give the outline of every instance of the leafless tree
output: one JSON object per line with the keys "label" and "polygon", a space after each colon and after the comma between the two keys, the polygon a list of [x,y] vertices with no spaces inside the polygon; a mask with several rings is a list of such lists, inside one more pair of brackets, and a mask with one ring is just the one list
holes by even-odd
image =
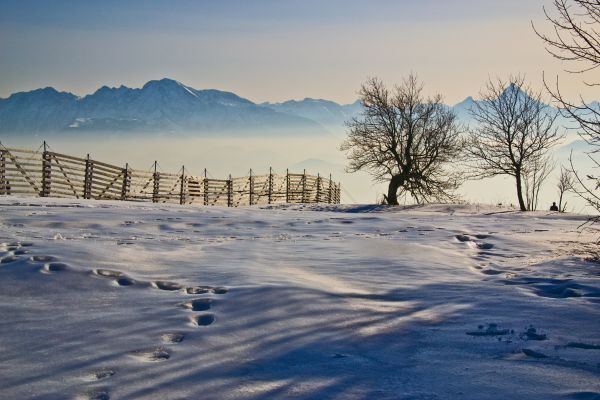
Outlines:
{"label": "leafless tree", "polygon": [[[581,76],[585,85],[590,86],[600,86],[600,82],[591,82],[585,80],[591,71],[597,71],[600,66],[600,0],[553,0],[554,12],[552,15],[544,9],[546,17],[553,29],[552,35],[541,33],[534,27],[536,32],[546,45],[546,49],[551,55],[560,60],[577,67],[566,71]],[[559,105],[562,114],[576,122],[579,134],[590,144],[597,147],[587,154],[596,166],[600,166],[599,162],[595,158],[595,153],[600,152],[600,105],[586,102],[582,96],[574,101],[568,99],[560,92],[558,77],[553,88],[546,83],[547,89]],[[600,178],[591,175],[581,176],[575,169],[571,159],[571,170],[574,174],[572,190],[586,200],[590,206],[600,211],[599,196],[594,193],[600,186]]]}
{"label": "leafless tree", "polygon": [[557,187],[559,194],[559,202],[558,207],[560,212],[565,212],[566,208],[566,201],[563,205],[563,198],[565,194],[573,189],[575,182],[572,171],[569,169],[561,166],[561,172],[557,183]]}
{"label": "leafless tree", "polygon": [[[534,28],[539,37],[545,42],[547,51],[556,58],[563,61],[578,65],[578,67],[566,71],[576,74],[583,74],[597,69],[600,65],[600,0],[554,0],[553,5],[557,15],[552,15],[544,9],[546,17],[553,27],[553,34],[544,34]],[[576,121],[591,142],[600,144],[600,109],[596,106],[589,104],[580,96],[577,102],[569,100],[561,93],[557,79],[554,89],[546,84],[548,90],[556,101],[561,105],[561,110],[564,115]],[[583,82],[589,86],[600,86],[600,82]]]}
{"label": "leafless tree", "polygon": [[456,117],[443,103],[440,95],[425,99],[422,93],[423,87],[415,75],[412,74],[399,85],[390,90],[377,78],[369,79],[363,84],[359,93],[364,109],[362,115],[348,122],[348,136],[339,148],[346,153],[349,160],[347,172],[366,170],[379,182],[388,182],[388,192],[384,199],[388,204],[397,205],[399,195],[409,194],[415,202],[420,203],[431,201],[447,201],[454,198],[453,191],[459,186],[459,174],[451,165],[460,152],[460,129],[456,121]]}
{"label": "leafless tree", "polygon": [[550,148],[560,140],[555,122],[558,113],[553,113],[550,107],[541,101],[541,94],[533,92],[524,82],[524,78],[520,76],[511,76],[507,81],[490,79],[480,95],[481,99],[472,108],[471,113],[477,125],[469,131],[468,143],[465,148],[472,177],[478,179],[502,175],[512,176],[515,180],[517,196],[520,209],[524,212],[528,209],[524,187],[526,177],[536,171],[537,175]]}
{"label": "leafless tree", "polygon": [[539,200],[539,193],[542,186],[556,165],[553,160],[548,156],[535,159],[528,167],[526,167],[523,173],[523,179],[525,191],[526,208],[530,211],[534,211],[537,209]]}

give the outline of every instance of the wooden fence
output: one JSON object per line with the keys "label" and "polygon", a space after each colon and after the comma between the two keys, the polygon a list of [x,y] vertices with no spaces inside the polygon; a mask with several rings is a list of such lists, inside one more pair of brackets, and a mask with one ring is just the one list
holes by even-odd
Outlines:
{"label": "wooden fence", "polygon": [[43,151],[34,151],[23,149],[0,147],[0,195],[30,195],[44,197],[60,197],[90,199],[97,199],[207,205],[216,205],[232,207],[247,205],[283,203],[322,203],[339,204],[341,188],[340,184],[319,175],[315,176],[304,173],[294,173],[276,174],[270,169],[268,174],[254,175],[251,171],[249,176],[224,179],[214,179],[206,177],[206,170],[203,176],[188,175],[184,166],[178,174],[159,172],[155,161],[153,169],[147,171],[130,168],[128,164],[122,167],[94,160],[89,157],[81,158],[49,151],[44,143]]}

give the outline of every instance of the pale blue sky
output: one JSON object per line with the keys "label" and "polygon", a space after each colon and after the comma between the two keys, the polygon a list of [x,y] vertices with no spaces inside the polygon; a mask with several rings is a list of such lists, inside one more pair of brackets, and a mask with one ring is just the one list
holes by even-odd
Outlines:
{"label": "pale blue sky", "polygon": [[[542,8],[550,0],[439,0],[355,1],[351,0],[175,1],[65,1],[0,0],[0,98],[14,92],[48,85],[84,96],[104,84],[139,87],[148,80],[170,77],[197,88],[215,88],[233,91],[254,101],[277,101],[291,98],[318,97],[344,102],[354,101],[360,83],[370,76],[379,76],[392,84],[411,71],[417,72],[427,85],[427,90],[441,92],[451,104],[476,93],[489,75],[505,75],[515,71],[525,73],[534,86],[540,86],[542,70],[555,76],[563,67],[548,56],[530,26],[531,20],[544,27]],[[577,90],[565,83],[565,90]]]}

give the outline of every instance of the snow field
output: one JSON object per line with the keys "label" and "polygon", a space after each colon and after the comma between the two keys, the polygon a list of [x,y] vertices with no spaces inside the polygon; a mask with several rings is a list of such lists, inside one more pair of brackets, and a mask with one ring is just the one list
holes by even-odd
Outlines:
{"label": "snow field", "polygon": [[232,209],[146,204],[0,197],[0,398],[75,399],[261,399],[265,398],[416,399],[596,399],[600,394],[600,267],[588,258],[599,232],[578,230],[583,216],[539,212],[524,214],[502,210],[481,211],[467,206],[434,206],[404,209],[369,206],[279,206]]}

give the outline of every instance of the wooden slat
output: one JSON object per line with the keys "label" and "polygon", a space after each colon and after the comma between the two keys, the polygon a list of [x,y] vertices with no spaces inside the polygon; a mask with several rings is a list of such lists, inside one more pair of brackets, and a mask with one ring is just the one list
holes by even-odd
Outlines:
{"label": "wooden slat", "polygon": [[35,194],[39,193],[33,190],[14,190],[12,189],[8,191],[9,193],[9,195],[14,194]]}
{"label": "wooden slat", "polygon": [[72,156],[60,153],[52,152],[47,152],[52,156],[60,158],[75,161],[77,161],[85,163],[87,160],[88,159]]}
{"label": "wooden slat", "polygon": [[39,170],[37,169],[32,169],[13,167],[9,165],[11,164],[7,164],[6,168],[4,170],[8,172],[17,172],[22,173],[22,171],[24,171],[28,173],[37,173],[41,174],[41,164]]}
{"label": "wooden slat", "polygon": [[[21,167],[32,167],[32,169],[41,169],[42,165],[42,163],[41,161],[37,162],[31,162],[23,161],[22,159],[18,158],[17,159],[20,166],[21,164]],[[11,164],[10,160],[6,160],[6,164],[7,166],[11,165]]]}
{"label": "wooden slat", "polygon": [[107,183],[115,181],[115,178],[122,178],[122,175],[104,175],[96,174],[96,171],[93,171],[92,180],[91,184],[97,184],[95,185],[102,184],[107,184]]}
{"label": "wooden slat", "polygon": [[[18,182],[10,181],[9,179],[9,181],[4,187],[9,188],[29,188],[32,186],[27,183],[23,183],[23,181]],[[0,185],[0,187],[2,187],[4,186]]]}
{"label": "wooden slat", "polygon": [[85,166],[81,166],[81,165],[77,163],[77,164],[70,163],[69,160],[65,160],[54,158],[52,158],[51,166],[52,165],[61,165],[65,171],[66,170],[67,170],[75,172],[81,172],[83,175],[85,172]]}
{"label": "wooden slat", "polygon": [[111,169],[108,169],[98,166],[95,163],[90,165],[92,165],[94,175],[99,174],[99,175],[108,176],[112,176],[116,174],[122,173],[122,169],[115,170]]}
{"label": "wooden slat", "polygon": [[79,184],[79,186],[76,182],[74,185],[73,181],[68,181],[64,179],[54,177],[50,183],[50,191],[54,190],[55,187],[60,186],[58,187],[63,186],[68,188],[71,192],[72,193],[76,193],[83,192],[83,183]]}
{"label": "wooden slat", "polygon": [[130,170],[130,174],[133,180],[134,179],[150,179],[153,177],[153,173],[149,172],[143,172]]}
{"label": "wooden slat", "polygon": [[95,160],[89,160],[93,162],[94,166],[98,166],[102,167],[106,169],[118,170],[122,170],[123,168],[123,167],[107,163]]}
{"label": "wooden slat", "polygon": [[38,151],[28,150],[30,149],[12,148],[14,147],[6,148],[2,147],[0,150],[4,151],[8,151],[12,153],[19,153],[36,154],[40,154],[40,152]]}

